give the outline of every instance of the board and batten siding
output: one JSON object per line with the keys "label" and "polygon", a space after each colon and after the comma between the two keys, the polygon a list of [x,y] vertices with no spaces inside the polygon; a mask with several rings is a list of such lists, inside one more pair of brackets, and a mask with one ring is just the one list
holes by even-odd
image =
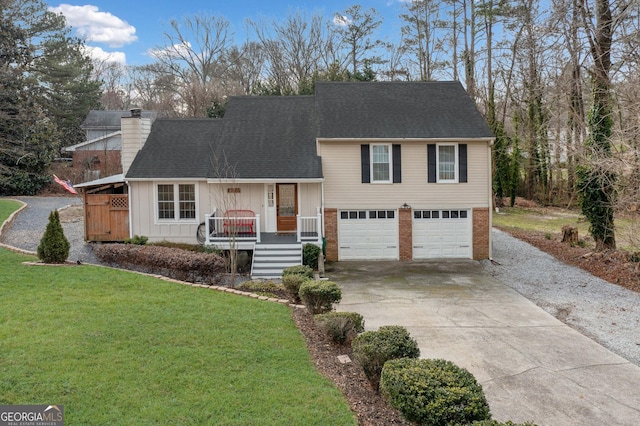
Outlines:
{"label": "board and batten siding", "polygon": [[[361,144],[367,143],[367,140],[355,141],[318,141],[318,153],[322,158],[325,199],[325,208],[354,209],[381,208],[396,209],[405,203],[414,208],[438,207],[436,208],[487,207],[489,200],[489,151],[487,141],[475,141],[463,140],[459,142],[467,144],[468,163],[468,183],[427,183],[427,145],[439,142],[434,140],[390,142],[396,144],[401,142],[402,183],[362,183],[361,174]],[[446,141],[445,143],[455,143],[455,141]],[[373,143],[387,143],[377,141]]]}
{"label": "board and batten siding", "polygon": [[158,181],[156,182],[129,182],[129,188],[131,204],[130,211],[130,219],[132,235],[148,236],[150,242],[165,241],[196,244],[196,233],[198,224],[204,220],[204,215],[210,213],[211,207],[208,203],[209,194],[206,182],[186,181],[180,183],[196,184],[196,201],[197,215],[196,219],[186,222],[158,222],[157,217],[156,184],[173,184],[173,181]]}
{"label": "board and batten siding", "polygon": [[299,214],[304,217],[309,217],[316,216],[318,207],[319,209],[322,204],[322,185],[319,183],[299,183],[298,186]]}

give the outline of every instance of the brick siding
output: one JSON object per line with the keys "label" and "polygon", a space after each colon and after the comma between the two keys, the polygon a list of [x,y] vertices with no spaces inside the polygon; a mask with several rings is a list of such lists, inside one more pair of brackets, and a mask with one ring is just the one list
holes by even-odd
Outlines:
{"label": "brick siding", "polygon": [[412,210],[409,208],[399,208],[399,259],[402,261],[408,261],[413,259],[412,246]]}
{"label": "brick siding", "polygon": [[490,213],[488,208],[473,208],[473,260],[482,260],[490,257],[489,248],[490,229],[489,228],[489,215]]}
{"label": "brick siding", "polygon": [[338,261],[338,222],[337,209],[333,208],[327,209],[325,207],[324,214],[325,233],[326,243],[326,260],[331,261]]}

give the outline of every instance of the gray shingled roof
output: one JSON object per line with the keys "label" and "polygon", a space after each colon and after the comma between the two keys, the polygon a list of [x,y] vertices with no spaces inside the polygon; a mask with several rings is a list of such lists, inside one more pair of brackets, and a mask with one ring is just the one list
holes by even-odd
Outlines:
{"label": "gray shingled roof", "polygon": [[[130,117],[132,113],[128,110],[90,110],[85,119],[81,125],[81,129],[94,128],[105,128],[117,130],[121,129],[121,117]],[[159,116],[166,115],[162,112],[156,111],[146,111],[142,110],[142,118],[149,118],[153,121]]]}
{"label": "gray shingled roof", "polygon": [[319,118],[319,137],[324,138],[480,138],[493,136],[485,121],[464,89],[459,82],[362,82],[352,83],[330,82],[317,82],[315,88],[317,113]]}
{"label": "gray shingled roof", "polygon": [[152,126],[151,132],[145,144],[132,163],[126,176],[131,179],[140,178],[206,178],[211,164],[212,145],[217,141],[222,125],[222,119],[157,119]]}
{"label": "gray shingled roof", "polygon": [[127,178],[210,178],[262,179],[314,179],[322,177],[321,159],[316,154],[316,138],[492,138],[493,134],[459,82],[394,82],[372,83],[316,82],[316,96],[264,97],[235,97],[230,99],[224,119],[156,119],[145,145],[130,167]]}
{"label": "gray shingled roof", "polygon": [[[263,178],[285,179],[290,178],[310,179],[323,177],[320,159],[316,154],[315,138],[316,132],[314,105],[314,98],[310,96],[268,97],[257,97],[240,97],[231,99],[224,118],[225,124],[221,133],[216,156],[222,163],[225,157],[227,164],[233,166],[236,178],[244,179]],[[218,177],[220,172],[214,167],[210,172],[210,177]]]}

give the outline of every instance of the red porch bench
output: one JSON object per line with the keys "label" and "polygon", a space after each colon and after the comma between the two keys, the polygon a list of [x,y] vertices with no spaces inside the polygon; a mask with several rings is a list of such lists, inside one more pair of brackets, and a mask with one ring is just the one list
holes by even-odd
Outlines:
{"label": "red porch bench", "polygon": [[255,214],[252,210],[227,210],[223,216],[223,221],[224,233],[228,235],[231,233],[236,234],[254,234]]}

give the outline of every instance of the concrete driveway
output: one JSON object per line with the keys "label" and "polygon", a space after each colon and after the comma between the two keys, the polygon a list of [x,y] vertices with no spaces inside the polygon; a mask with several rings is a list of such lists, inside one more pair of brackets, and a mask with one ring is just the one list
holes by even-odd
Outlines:
{"label": "concrete driveway", "polygon": [[532,421],[539,425],[640,425],[640,368],[570,328],[510,288],[497,281],[485,272],[479,263],[471,260],[448,260],[417,262],[343,262],[332,264],[327,276],[342,287],[342,300],[336,310],[358,312],[364,316],[366,330],[374,330],[383,325],[403,325],[419,343],[422,358],[445,358],[469,370],[482,385],[495,420]]}

